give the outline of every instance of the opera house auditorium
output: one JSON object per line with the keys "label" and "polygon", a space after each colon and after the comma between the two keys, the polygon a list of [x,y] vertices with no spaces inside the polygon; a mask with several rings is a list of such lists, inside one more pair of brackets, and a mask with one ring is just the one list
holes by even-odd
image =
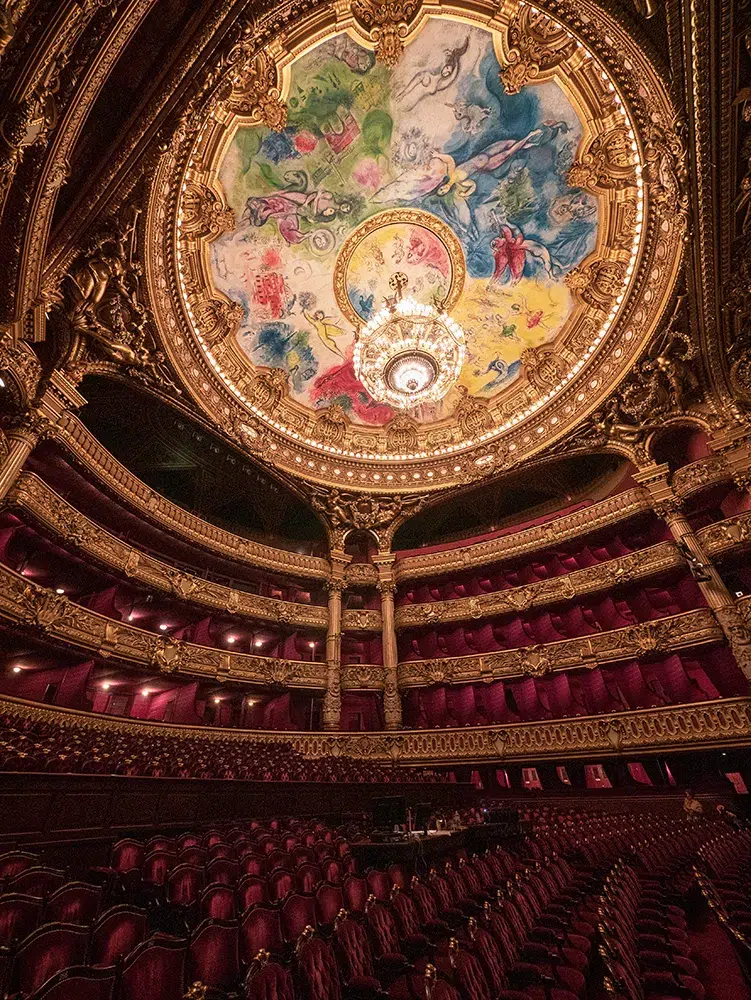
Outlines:
{"label": "opera house auditorium", "polygon": [[751,1000],[751,1],[715,0],[0,0],[0,1000]]}

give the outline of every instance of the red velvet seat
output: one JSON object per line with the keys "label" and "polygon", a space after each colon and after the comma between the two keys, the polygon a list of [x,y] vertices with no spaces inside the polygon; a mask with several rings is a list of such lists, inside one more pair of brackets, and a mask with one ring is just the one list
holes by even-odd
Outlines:
{"label": "red velvet seat", "polygon": [[18,851],[13,851],[0,855],[0,880],[8,880],[19,874],[26,869],[39,866],[40,860],[36,854]]}
{"label": "red velvet seat", "polygon": [[25,869],[9,881],[7,890],[13,893],[20,893],[40,897],[47,897],[61,887],[66,880],[65,872],[60,871],[40,866]]}
{"label": "red velvet seat", "polygon": [[204,920],[191,935],[188,956],[188,977],[190,982],[199,981],[208,987],[229,990],[236,986],[240,978],[239,933],[236,922]]}
{"label": "red velvet seat", "polygon": [[8,948],[12,943],[20,941],[35,929],[40,919],[43,901],[38,897],[15,893],[5,893],[0,896],[0,948]]}
{"label": "red velvet seat", "polygon": [[240,866],[238,862],[227,858],[216,858],[207,864],[205,868],[206,878],[209,883],[220,883],[230,885],[235,885],[238,881],[240,873]]}
{"label": "red velvet seat", "polygon": [[234,888],[219,883],[215,883],[206,887],[200,895],[199,900],[199,913],[201,919],[208,918],[214,920],[234,920],[237,915],[237,908]]}
{"label": "red velvet seat", "polygon": [[374,895],[379,901],[384,902],[389,901],[392,884],[387,873],[376,869],[371,869],[366,876],[366,880],[368,893]]}
{"label": "red velvet seat", "polygon": [[165,884],[168,873],[174,865],[176,860],[174,855],[162,849],[158,849],[145,856],[141,868],[141,877],[144,883],[152,887],[161,887]]}
{"label": "red velvet seat", "polygon": [[267,881],[264,877],[249,875],[242,878],[237,888],[237,896],[239,908],[241,913],[245,912],[249,907],[258,904],[264,904],[269,902]]}
{"label": "red velvet seat", "polygon": [[102,887],[81,882],[72,882],[66,884],[52,894],[47,901],[45,908],[45,922],[55,922],[88,925],[94,922],[100,910],[102,899]]}
{"label": "red velvet seat", "polygon": [[308,893],[314,892],[316,887],[322,880],[321,870],[317,865],[306,863],[299,866],[295,873],[295,883],[299,892]]}
{"label": "red velvet seat", "polygon": [[332,939],[339,966],[341,979],[345,986],[355,989],[359,995],[377,996],[382,992],[380,983],[375,974],[372,953],[364,927],[343,911],[335,922]]}
{"label": "red velvet seat", "polygon": [[330,945],[318,936],[310,935],[300,939],[296,949],[296,965],[305,1000],[342,1000],[342,991],[336,959]]}
{"label": "red velvet seat", "polygon": [[142,942],[128,955],[123,964],[119,995],[118,1000],[142,1000],[153,997],[162,1000],[182,1000],[184,992],[186,957],[186,941],[161,934],[156,934],[150,938]]}
{"label": "red velvet seat", "polygon": [[289,971],[278,963],[269,960],[268,953],[261,953],[252,964],[245,983],[244,992],[244,1000],[295,1000],[295,993],[292,977]]}
{"label": "red velvet seat", "polygon": [[187,907],[193,906],[198,902],[198,898],[205,885],[206,875],[202,869],[188,864],[179,864],[167,874],[165,886],[166,901],[174,906]]}
{"label": "red velvet seat", "polygon": [[264,906],[256,906],[247,911],[240,919],[240,949],[243,962],[247,965],[252,961],[259,951],[264,950],[274,955],[281,955],[284,951],[284,943],[281,926],[280,913],[278,909]]}
{"label": "red velvet seat", "polygon": [[94,969],[84,966],[78,966],[60,971],[50,979],[32,996],[29,1000],[111,1000],[114,996],[116,978],[114,968]]}
{"label": "red velvet seat", "polygon": [[278,869],[271,872],[267,879],[267,888],[269,900],[272,902],[281,901],[290,893],[295,889],[295,880],[294,876],[291,872],[284,869]]}
{"label": "red velvet seat", "polygon": [[92,929],[90,938],[89,959],[90,964],[105,967],[115,964],[117,960],[129,954],[146,936],[147,924],[147,915],[145,910],[128,905],[118,905],[103,912]]}
{"label": "red velvet seat", "polygon": [[332,926],[339,911],[344,905],[342,886],[323,883],[317,887],[315,895],[317,922],[322,927]]}
{"label": "red velvet seat", "polygon": [[344,903],[347,910],[351,912],[361,913],[364,912],[368,896],[368,889],[366,879],[360,876],[350,874],[345,877],[343,885]]}
{"label": "red velvet seat", "polygon": [[114,870],[122,873],[141,868],[145,856],[143,844],[132,839],[122,839],[115,844],[112,849],[110,859],[110,865]]}
{"label": "red velvet seat", "polygon": [[88,931],[84,928],[76,925],[56,924],[45,924],[33,931],[20,945],[15,955],[13,966],[13,979],[22,994],[27,995],[32,993],[45,983],[52,975],[70,966],[84,964],[88,940]]}
{"label": "red velvet seat", "polygon": [[306,927],[310,926],[315,930],[317,925],[316,908],[316,901],[312,895],[303,895],[296,893],[291,893],[284,901],[281,907],[281,917],[282,935],[285,941],[290,944],[296,942]]}

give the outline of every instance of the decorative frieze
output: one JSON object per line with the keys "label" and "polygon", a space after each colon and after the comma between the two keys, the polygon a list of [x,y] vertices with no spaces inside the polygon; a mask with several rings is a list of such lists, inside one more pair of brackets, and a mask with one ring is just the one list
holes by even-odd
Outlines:
{"label": "decorative frieze", "polygon": [[325,559],[274,548],[231,533],[211,524],[175,505],[151,489],[131,473],[106,450],[75,416],[65,413],[56,430],[58,439],[110,491],[143,516],[181,538],[234,560],[298,577],[327,579],[329,566]]}
{"label": "decorative frieze", "polygon": [[23,625],[29,630],[91,652],[100,657],[132,662],[165,673],[177,673],[221,680],[233,680],[255,684],[316,689],[324,689],[326,682],[326,664],[264,657],[201,646],[144,631],[126,623],[118,622],[76,604],[65,597],[32,583],[8,568],[0,566],[0,616]]}
{"label": "decorative frieze", "polygon": [[485,618],[524,611],[530,608],[572,599],[578,596],[611,588],[619,584],[652,576],[684,565],[684,560],[672,542],[664,542],[606,562],[534,583],[473,597],[402,606],[396,610],[396,629],[436,622],[446,622]]}
{"label": "decorative frieze", "polygon": [[308,759],[330,756],[346,756],[361,760],[408,765],[424,765],[538,761],[547,757],[608,756],[626,753],[658,753],[748,745],[751,735],[751,698],[735,698],[625,712],[599,717],[590,716],[495,726],[397,732],[333,733],[252,731],[139,722],[28,703],[0,696],[0,712],[35,723],[50,723],[74,732],[101,734],[116,732],[151,737],[163,735],[166,739],[184,739],[186,731],[202,737],[208,745],[289,745]]}
{"label": "decorative frieze", "polygon": [[533,675],[585,667],[593,668],[597,665],[721,641],[724,635],[711,610],[703,608],[677,615],[586,636],[546,644],[465,656],[401,662],[398,669],[400,689],[425,686],[437,683],[463,683],[494,680],[506,677]]}
{"label": "decorative frieze", "polygon": [[133,580],[181,599],[250,618],[326,629],[328,617],[326,607],[282,601],[237,590],[200,578],[177,569],[147,553],[137,549],[111,534],[71,506],[48,485],[32,473],[23,472],[8,497],[8,504],[31,514],[37,522],[60,537],[63,544],[79,550],[106,566],[123,573]]}

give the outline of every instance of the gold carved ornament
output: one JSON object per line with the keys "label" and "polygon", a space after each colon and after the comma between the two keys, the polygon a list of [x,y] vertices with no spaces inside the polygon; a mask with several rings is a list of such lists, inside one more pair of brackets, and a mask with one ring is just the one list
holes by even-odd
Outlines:
{"label": "gold carved ornament", "polygon": [[519,5],[506,31],[507,40],[501,63],[500,78],[507,94],[517,94],[528,84],[534,81],[559,65],[572,55],[576,44],[563,27],[547,15],[527,5]]}
{"label": "gold carved ornament", "polygon": [[409,33],[410,26],[415,20],[421,6],[421,0],[353,0],[351,10],[356,22],[375,46],[377,60],[387,66],[392,67],[396,65],[404,49],[404,41]]}

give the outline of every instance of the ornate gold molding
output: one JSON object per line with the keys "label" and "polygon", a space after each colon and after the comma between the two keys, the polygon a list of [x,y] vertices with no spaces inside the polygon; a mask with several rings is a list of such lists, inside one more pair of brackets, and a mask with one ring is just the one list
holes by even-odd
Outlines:
{"label": "ornate gold molding", "polygon": [[182,571],[126,543],[90,520],[66,501],[33,473],[26,472],[21,474],[7,499],[8,505],[29,513],[39,524],[59,537],[64,544],[84,552],[102,564],[154,589],[160,590],[183,600],[250,618],[326,629],[328,618],[326,607],[277,600],[236,590]]}
{"label": "ornate gold molding", "polygon": [[466,656],[401,662],[398,669],[399,685],[402,689],[442,683],[464,683],[527,675],[539,676],[550,672],[595,667],[602,664],[721,641],[724,634],[708,607],[680,614],[588,636],[554,642]]}
{"label": "ornate gold molding", "polygon": [[319,557],[305,555],[271,547],[231,533],[206,522],[170,502],[147,486],[130,472],[102,446],[76,417],[66,413],[57,426],[57,439],[109,490],[135,510],[139,515],[155,522],[173,534],[236,561],[298,577],[326,579],[329,573],[328,561]]}
{"label": "ornate gold molding", "polygon": [[329,733],[249,731],[133,721],[67,709],[52,708],[2,696],[0,700],[0,712],[31,722],[56,724],[71,732],[77,730],[96,734],[117,733],[149,737],[163,736],[165,741],[184,741],[187,736],[202,737],[208,747],[220,745],[289,745],[304,756],[313,759],[331,755],[408,765],[424,765],[534,761],[550,757],[611,756],[624,753],[658,753],[748,745],[751,735],[751,698],[736,698],[597,716],[496,726],[399,732]]}
{"label": "ornate gold molding", "polygon": [[618,584],[647,577],[684,565],[684,560],[673,543],[666,541],[609,561],[531,584],[473,597],[402,606],[396,610],[395,622],[397,629],[434,622],[444,622],[486,618],[491,616],[522,611],[532,607],[568,600],[580,595],[610,588]]}
{"label": "ornate gold molding", "polygon": [[100,657],[132,662],[165,674],[175,673],[224,681],[233,680],[255,684],[323,690],[326,683],[326,664],[264,657],[201,646],[148,632],[129,624],[115,621],[72,602],[66,597],[32,583],[6,567],[0,565],[0,615],[43,635],[94,653]]}
{"label": "ornate gold molding", "polygon": [[535,526],[469,545],[401,558],[396,563],[397,582],[439,576],[512,558],[591,533],[650,509],[649,497],[643,489],[626,491],[581,509]]}
{"label": "ornate gold molding", "polygon": [[361,690],[384,691],[384,667],[379,664],[351,664],[342,666],[340,675],[342,690]]}
{"label": "ornate gold molding", "polygon": [[367,609],[361,610],[354,609],[352,610],[344,610],[342,616],[342,626],[344,631],[369,631],[380,632],[382,628],[382,620],[380,611]]}
{"label": "ornate gold molding", "polygon": [[737,546],[751,543],[751,511],[747,511],[708,526],[700,530],[696,534],[702,546],[709,556],[717,556]]}

